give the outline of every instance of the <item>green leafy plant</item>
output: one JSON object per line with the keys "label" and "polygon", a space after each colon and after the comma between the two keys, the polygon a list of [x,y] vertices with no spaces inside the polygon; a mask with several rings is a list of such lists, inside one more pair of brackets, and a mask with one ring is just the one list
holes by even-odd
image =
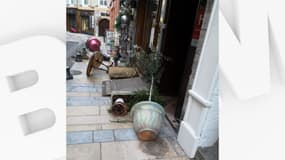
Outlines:
{"label": "green leafy plant", "polygon": [[129,17],[131,16],[132,12],[131,13],[131,8],[129,2],[126,0],[120,0],[120,8],[119,13],[116,18],[115,21],[114,27],[115,27],[117,31],[120,31],[121,29],[121,18],[124,14],[125,15]]}
{"label": "green leafy plant", "polygon": [[162,54],[161,54],[150,49],[148,52],[145,51],[141,48],[137,48],[136,51],[135,55],[136,57],[136,66],[142,75],[144,80],[149,83],[151,82],[152,77],[154,78],[156,82],[158,81],[161,75],[160,70],[161,72],[162,66]]}
{"label": "green leafy plant", "polygon": [[119,30],[120,32],[121,26],[121,16],[118,15],[115,20],[115,22],[114,26],[118,32]]}
{"label": "green leafy plant", "polygon": [[[134,95],[131,95],[129,99],[128,105],[130,108],[135,104],[141,101],[151,101],[156,102],[163,106],[165,105],[165,102],[162,96],[160,96],[159,92],[156,86],[158,83],[161,75],[162,65],[162,54],[150,49],[146,51],[141,48],[142,47],[134,46],[135,59],[134,61],[135,65],[142,76],[143,80],[149,84],[150,90],[146,90],[142,90],[140,91],[134,92]],[[149,99],[150,95],[150,91],[151,90],[151,98]]]}
{"label": "green leafy plant", "polygon": [[[148,101],[149,99],[149,91],[147,90],[142,90],[134,92],[134,94],[129,97],[129,100],[127,104],[129,106],[129,110],[131,110],[132,106],[133,106],[137,103],[143,101]],[[163,97],[161,96],[160,95],[157,88],[154,88],[152,94],[152,99],[151,97],[152,101],[153,101],[161,105],[161,106],[165,106],[165,101]]]}
{"label": "green leafy plant", "polygon": [[125,15],[129,17],[131,16],[131,10],[127,8],[121,8],[120,12],[119,13],[116,17],[114,26],[118,32],[119,31],[121,30],[121,18],[124,14]]}

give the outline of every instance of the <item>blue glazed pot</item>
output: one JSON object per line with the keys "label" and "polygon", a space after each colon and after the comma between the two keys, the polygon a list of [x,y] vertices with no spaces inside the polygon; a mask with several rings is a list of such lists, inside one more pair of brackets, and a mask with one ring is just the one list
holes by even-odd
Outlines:
{"label": "blue glazed pot", "polygon": [[133,125],[139,139],[145,141],[150,141],[156,139],[157,135],[158,135],[163,123],[165,112],[163,107],[159,104],[155,102],[149,101],[143,101],[134,105],[131,110],[130,115],[133,120]]}

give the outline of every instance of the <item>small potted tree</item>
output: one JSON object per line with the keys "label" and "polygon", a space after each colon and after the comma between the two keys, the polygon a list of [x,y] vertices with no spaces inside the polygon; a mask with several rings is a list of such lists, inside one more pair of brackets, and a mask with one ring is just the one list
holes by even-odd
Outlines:
{"label": "small potted tree", "polygon": [[[133,97],[137,97],[138,102],[132,105],[130,115],[133,120],[133,125],[139,139],[145,141],[155,140],[162,126],[165,113],[162,102],[158,103],[160,98],[160,97],[157,91],[153,92],[155,83],[157,79],[160,74],[158,74],[161,68],[161,64],[162,56],[157,53],[152,51],[146,54],[141,48],[137,48],[137,61],[137,68],[141,71],[143,78],[148,82],[150,82],[150,88],[149,92],[144,91],[135,93]],[[153,93],[159,98],[151,99],[154,98]]]}

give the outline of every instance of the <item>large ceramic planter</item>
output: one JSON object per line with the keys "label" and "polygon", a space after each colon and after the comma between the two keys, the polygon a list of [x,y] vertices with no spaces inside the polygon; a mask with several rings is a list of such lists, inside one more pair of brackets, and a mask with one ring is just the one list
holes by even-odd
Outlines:
{"label": "large ceramic planter", "polygon": [[149,101],[143,101],[134,105],[131,110],[130,114],[132,119],[133,119],[133,123],[134,129],[137,134],[139,139],[145,141],[147,141],[154,140],[157,136],[158,135],[163,123],[165,112],[163,107],[159,104],[155,102]]}

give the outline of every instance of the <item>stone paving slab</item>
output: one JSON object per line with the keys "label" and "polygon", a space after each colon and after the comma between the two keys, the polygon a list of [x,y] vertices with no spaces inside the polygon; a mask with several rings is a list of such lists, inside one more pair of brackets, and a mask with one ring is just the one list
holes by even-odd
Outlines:
{"label": "stone paving slab", "polygon": [[70,116],[72,117],[67,117],[67,125],[82,125],[99,124],[104,124],[111,123],[110,121],[110,117],[108,116]]}
{"label": "stone paving slab", "polygon": [[100,130],[98,131],[94,131],[93,134],[94,139],[94,143],[110,142],[114,141],[114,135],[113,130]]}
{"label": "stone paving slab", "polygon": [[184,156],[185,158],[186,155],[182,148],[181,147],[178,143],[177,138],[175,137],[170,137],[166,138],[170,144],[170,145],[175,151],[178,156]]}
{"label": "stone paving slab", "polygon": [[128,141],[112,142],[103,143],[101,144],[102,160],[116,160],[114,159],[123,160],[144,160],[161,159],[165,159],[178,158],[178,156],[175,151],[171,147],[169,142],[165,139],[158,139],[157,141],[153,142]]}
{"label": "stone paving slab", "polygon": [[67,132],[81,131],[85,131],[102,130],[102,125],[100,124],[89,124],[85,125],[67,125]]}
{"label": "stone paving slab", "polygon": [[88,96],[94,97],[98,97],[102,96],[102,92],[101,91],[99,92],[94,92],[96,93],[90,92],[90,95]]}
{"label": "stone paving slab", "polygon": [[69,85],[76,84],[74,85],[79,84],[92,84],[97,85],[95,84],[102,85],[102,81],[97,80],[97,81],[92,80],[91,82],[92,78],[90,80],[86,79],[82,79],[74,78],[76,79],[68,80],[67,80],[66,84]]}
{"label": "stone paving slab", "polygon": [[102,90],[102,85],[100,84],[79,84],[81,83],[76,84],[74,83],[70,84],[71,83],[67,84],[67,87],[66,85],[67,92],[100,92],[101,94]]}
{"label": "stone paving slab", "polygon": [[101,81],[100,82],[107,80],[108,80],[111,78],[107,75],[109,74],[103,73],[105,74],[101,73],[99,73],[95,71],[99,69],[95,69],[93,73],[93,70],[90,77],[87,77],[86,72],[86,71],[82,69],[83,70],[77,70],[83,73],[79,75],[73,75],[73,80],[67,80],[73,82],[75,81],[80,82],[94,82],[99,81],[97,82]]}
{"label": "stone paving slab", "polygon": [[[109,77],[99,77],[95,76],[97,77],[90,77],[89,76],[88,81],[97,82],[101,82],[105,80],[109,80]],[[83,82],[85,81],[83,80],[82,80]]]}
{"label": "stone paving slab", "polygon": [[68,145],[73,144],[80,144],[93,143],[93,135],[92,133],[94,132],[90,131],[84,131],[80,132],[69,132],[67,135],[67,143]]}
{"label": "stone paving slab", "polygon": [[[125,141],[138,140],[137,136],[133,128],[113,129],[103,129],[103,127],[99,128],[101,127],[97,126],[96,130],[93,130],[93,142],[97,143],[101,142],[120,141]],[[165,132],[161,131],[157,139],[162,139],[162,138],[166,139],[173,145],[175,150],[178,152],[180,156],[184,156],[184,152],[183,151],[178,144],[176,140],[176,135],[172,133],[167,131]],[[74,137],[70,135],[75,135],[75,139],[77,135],[76,133],[78,133],[79,136],[86,132],[68,132],[68,135],[72,137]],[[72,140],[71,144],[72,143],[73,144],[77,143]],[[104,125],[102,124],[97,124],[102,126]],[[89,133],[91,131],[85,131]],[[71,126],[75,126],[77,125],[73,125]],[[75,141],[77,141],[77,139],[74,140]],[[88,142],[85,143],[89,143],[89,140]]]}
{"label": "stone paving slab", "polygon": [[74,97],[67,97],[67,105],[68,107],[75,106],[97,106],[110,105],[111,103],[111,101],[109,97],[78,97],[72,96]]}
{"label": "stone paving slab", "polygon": [[94,106],[98,104],[99,103],[95,102],[90,96],[90,100],[82,100],[80,101],[76,100],[72,100],[72,99],[67,101],[67,105],[68,107],[73,106]]}
{"label": "stone paving slab", "polygon": [[168,127],[162,127],[160,131],[159,136],[161,138],[172,137],[176,137],[176,134],[172,128]]}
{"label": "stone paving slab", "polygon": [[[126,123],[131,122],[131,119],[129,115],[123,116],[114,116],[111,114],[109,114],[110,120],[111,123],[115,124],[118,123],[116,124],[122,123]],[[101,116],[105,116],[107,115],[103,115]]]}
{"label": "stone paving slab", "polygon": [[90,93],[88,92],[67,92],[67,94],[66,95],[70,97],[74,96],[77,97],[81,97],[79,96],[83,97],[87,97],[90,96]]}
{"label": "stone paving slab", "polygon": [[67,97],[67,100],[72,101],[94,101],[94,98],[92,97]]}
{"label": "stone paving slab", "polygon": [[109,105],[105,106],[107,105],[103,106],[100,106],[100,115],[108,115],[111,114],[107,111],[110,109],[110,105],[108,106]]}
{"label": "stone paving slab", "polygon": [[169,142],[167,138],[158,138],[154,141],[144,141],[140,143],[140,149],[144,152],[151,155],[154,155],[156,159],[165,159],[169,158],[180,157],[177,153],[173,148],[171,143]]}
{"label": "stone paving slab", "polygon": [[[102,80],[106,79],[110,79],[109,75],[105,73],[107,72],[103,70],[101,70],[97,68],[98,69],[93,69],[89,78],[88,76],[87,78],[86,71],[87,70],[83,69],[79,70],[78,68],[78,70],[82,72],[82,74],[78,75],[74,75],[76,78],[89,79],[95,78],[102,81]],[[100,67],[101,69],[102,64]]]}
{"label": "stone paving slab", "polygon": [[[96,84],[91,83],[89,84],[81,83],[83,84],[79,83],[67,83],[67,85],[66,83],[67,87],[79,87],[77,86],[86,87],[94,87]],[[97,84],[97,85],[98,85],[99,84]]]}
{"label": "stone paving slab", "polygon": [[[169,159],[184,160],[188,159],[186,155],[180,146],[175,138],[159,138],[155,141],[138,141],[137,139],[133,140],[135,134],[132,129],[121,129],[117,130],[101,130],[95,131],[73,132],[67,132],[67,138],[68,150],[70,147],[68,146],[75,146],[75,144],[81,144],[85,143],[92,144],[90,143],[100,144],[101,142],[102,148],[102,160],[106,159],[114,158],[113,156],[119,157],[123,160],[131,160],[136,155],[140,155],[138,160],[143,159],[141,160],[148,159],[148,160],[155,159]],[[105,155],[107,149],[111,151],[112,155]],[[76,146],[81,149],[85,147]],[[125,153],[129,156],[125,156],[124,152]]]}
{"label": "stone paving slab", "polygon": [[85,71],[86,70],[88,62],[87,60],[83,60],[82,62],[75,62],[71,68],[71,70],[78,70],[82,72],[84,73],[86,73],[82,71]]}
{"label": "stone paving slab", "polygon": [[126,129],[118,129],[114,130],[115,140],[118,141],[125,141],[136,140],[138,139],[136,134],[134,130],[132,129],[134,128],[130,128]]}
{"label": "stone paving slab", "polygon": [[110,78],[105,78],[101,79],[97,77],[93,77],[87,78],[82,79],[82,78],[74,76],[72,80],[69,80],[66,82],[71,83],[84,83],[88,84],[95,83],[102,83],[103,80],[107,80]]}
{"label": "stone paving slab", "polygon": [[[198,155],[194,157],[197,158],[194,160],[199,160],[198,158],[202,159],[203,156],[203,159],[208,160],[218,160],[219,158],[218,159],[219,155],[218,157],[219,147],[219,142],[217,141],[211,146],[207,147],[199,148],[197,154],[195,155]],[[198,154],[198,152],[200,156],[201,155],[199,158]]]}
{"label": "stone paving slab", "polygon": [[101,154],[100,144],[98,143],[94,143],[92,144],[86,144],[68,145],[67,148],[67,160],[100,160]]}
{"label": "stone paving slab", "polygon": [[67,133],[67,143],[68,145],[73,144],[77,144],[96,143],[100,143],[118,141],[124,141],[137,140],[137,137],[133,129],[120,129],[116,130],[102,130],[90,131],[70,132]]}
{"label": "stone paving slab", "polygon": [[102,124],[102,128],[103,130],[106,129],[120,129],[129,128],[133,128],[133,124],[129,122],[130,123],[116,123]]}
{"label": "stone paving slab", "polygon": [[79,106],[77,107],[68,107],[67,110],[67,115],[70,116],[84,116],[99,115],[99,107],[87,106]]}
{"label": "stone paving slab", "polygon": [[125,141],[121,142],[114,142],[102,143],[101,146],[101,153],[102,155],[101,160],[135,160],[150,159],[155,157],[150,155],[149,155],[141,151],[139,146],[140,142],[138,141]]}
{"label": "stone paving slab", "polygon": [[98,97],[94,97],[94,98],[97,103],[97,105],[101,106],[106,105],[112,106],[111,105],[111,99],[110,98]]}

